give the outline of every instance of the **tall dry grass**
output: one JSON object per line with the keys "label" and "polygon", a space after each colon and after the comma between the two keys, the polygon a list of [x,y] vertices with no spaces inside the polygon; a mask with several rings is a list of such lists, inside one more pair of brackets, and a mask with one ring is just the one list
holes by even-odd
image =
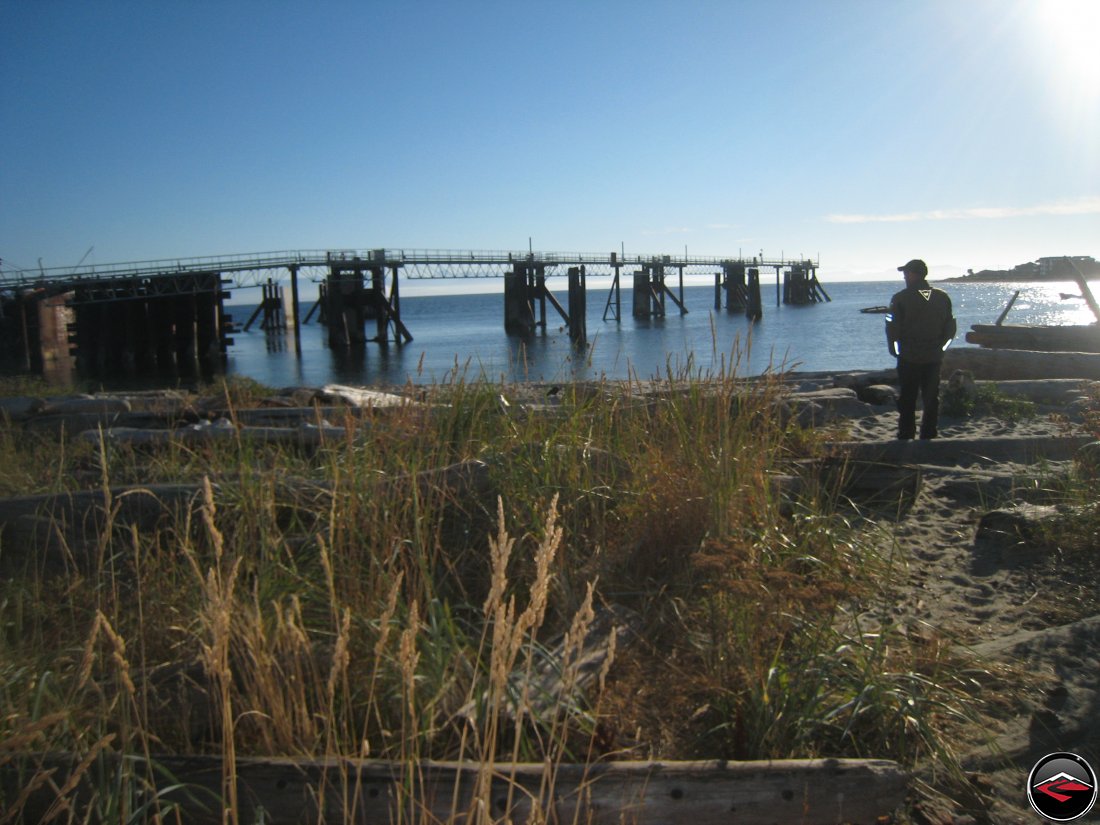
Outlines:
{"label": "tall dry grass", "polygon": [[[736,353],[714,374],[671,369],[661,381],[566,385],[551,399],[534,388],[455,377],[427,390],[419,402],[338,421],[346,436],[315,451],[233,442],[155,450],[53,443],[0,428],[0,455],[21,473],[18,492],[38,492],[83,482],[104,489],[181,480],[197,484],[196,500],[153,531],[139,531],[108,516],[95,536],[68,535],[70,564],[49,572],[0,534],[0,769],[19,781],[3,786],[2,806],[17,812],[27,792],[52,786],[58,820],[172,817],[155,765],[157,753],[217,753],[225,756],[222,800],[226,821],[237,821],[235,755],[380,758],[415,766],[425,759],[470,759],[479,764],[479,788],[469,812],[478,821],[494,821],[489,780],[520,760],[551,765],[533,810],[553,797],[554,765],[622,758],[873,756],[914,760],[938,748],[941,722],[965,711],[968,686],[950,683],[947,664],[923,657],[886,629],[870,634],[843,622],[846,603],[874,596],[883,565],[823,496],[783,503],[769,479],[814,449],[814,439],[779,414],[780,376],[750,381],[738,379]],[[581,690],[583,646],[598,613],[611,605],[640,617],[630,648],[610,651],[594,683]],[[53,787],[28,752],[59,750],[81,755],[70,787]],[[400,807],[402,821],[419,821],[417,772],[408,771]],[[228,414],[255,401],[256,388],[221,388]],[[96,774],[105,753],[140,756],[120,775]],[[360,800],[346,787],[325,789],[353,813]],[[556,674],[552,696],[538,695],[547,669]]]}

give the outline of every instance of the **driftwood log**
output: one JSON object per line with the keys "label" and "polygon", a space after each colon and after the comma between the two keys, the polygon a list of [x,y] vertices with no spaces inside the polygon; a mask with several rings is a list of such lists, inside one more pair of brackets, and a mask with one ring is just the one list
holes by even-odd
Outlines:
{"label": "driftwood log", "polygon": [[[716,823],[758,824],[873,823],[902,804],[908,776],[893,761],[832,759],[735,762],[625,762],[590,765],[499,764],[418,762],[407,765],[366,760],[239,758],[234,765],[240,822],[293,823],[354,823],[378,825],[401,822],[564,822],[710,825]],[[152,774],[162,803],[177,802],[184,822],[221,824],[225,766],[218,756],[155,756],[153,771],[139,759],[129,758],[126,765],[136,773]],[[69,754],[26,755],[0,764],[0,780],[8,799],[17,798],[22,785],[41,772],[52,771],[51,781],[31,792],[25,801],[22,821],[34,822],[47,815],[56,798],[51,787],[64,787],[81,760]],[[92,794],[91,786],[79,781],[73,792],[78,806]],[[121,759],[111,757],[108,775],[119,770]]]}
{"label": "driftwood log", "polygon": [[1100,353],[1100,325],[1064,325],[1060,326],[1000,325],[974,324],[965,337],[966,341],[986,348],[1024,350],[1048,352],[1067,352]]}
{"label": "driftwood log", "polygon": [[80,434],[80,440],[98,444],[102,437],[104,443],[140,447],[163,447],[173,443],[188,445],[237,442],[312,448],[328,445],[341,444],[345,441],[347,433],[346,428],[323,425],[302,424],[294,427],[254,426],[236,427],[226,420],[224,423],[197,424],[175,429],[156,429],[121,427],[110,427],[100,430],[86,430]]}
{"label": "driftwood log", "polygon": [[966,370],[971,372],[975,378],[999,380],[1060,378],[1074,378],[1100,380],[1100,353],[1064,352],[1041,352],[1013,349],[985,349],[974,347],[951,347],[945,354],[942,374],[947,377],[955,370]]}
{"label": "driftwood log", "polygon": [[835,442],[830,447],[835,453],[857,460],[863,461],[945,466],[966,466],[977,464],[1006,462],[1029,463],[1070,460],[1084,446],[1094,439],[1088,436],[1047,437],[1039,436],[992,437],[939,439],[926,441],[915,440],[909,441]]}
{"label": "driftwood log", "polygon": [[[199,524],[198,514],[204,492],[200,482],[135,486],[0,498],[0,539],[4,550],[0,560],[6,565],[23,563],[30,553],[46,568],[84,561],[79,555],[95,548],[97,536],[109,525],[149,532],[182,524],[190,512],[194,524]],[[378,479],[374,494],[380,497],[408,494],[413,486],[421,497],[439,494],[464,506],[474,504],[491,509],[494,490],[490,465],[486,461],[470,460],[408,476]],[[275,487],[275,508],[327,510],[327,497],[332,495],[331,486],[323,481],[304,479],[284,479]],[[226,490],[220,481],[211,485],[217,503],[224,501]]]}

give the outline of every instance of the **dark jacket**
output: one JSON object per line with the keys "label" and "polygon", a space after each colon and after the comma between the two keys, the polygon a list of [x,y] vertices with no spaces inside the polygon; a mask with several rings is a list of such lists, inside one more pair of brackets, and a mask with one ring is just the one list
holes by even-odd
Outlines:
{"label": "dark jacket", "polygon": [[956,322],[953,316],[951,300],[944,291],[932,287],[925,281],[915,286],[906,288],[895,294],[891,300],[890,311],[886,318],[886,334],[892,353],[896,352],[899,358],[911,363],[933,363],[942,361],[945,346],[956,335]]}

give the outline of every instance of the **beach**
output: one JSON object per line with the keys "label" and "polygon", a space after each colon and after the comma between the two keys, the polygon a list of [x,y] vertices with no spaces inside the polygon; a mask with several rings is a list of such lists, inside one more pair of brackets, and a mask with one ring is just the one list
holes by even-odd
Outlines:
{"label": "beach", "polygon": [[[944,752],[924,753],[913,765],[906,811],[914,822],[1031,822],[1024,786],[1029,768],[1046,752],[1069,750],[1099,764],[1097,710],[1100,706],[1100,617],[1096,563],[1061,539],[1058,526],[1072,519],[1096,529],[1095,504],[1071,500],[1068,490],[1095,468],[1097,384],[1083,379],[965,382],[946,379],[938,440],[897,442],[892,371],[784,373],[769,390],[768,413],[814,444],[813,467],[829,467],[839,480],[832,506],[867,546],[875,548],[877,589],[852,602],[838,602],[835,622],[857,626],[861,641],[889,634],[911,646],[914,656],[948,661],[947,675],[978,697],[967,716],[945,720]],[[380,422],[390,409],[407,411],[426,402],[424,388],[331,386],[278,389],[213,420],[166,431],[153,409],[215,410],[218,401],[199,401],[182,393],[5,399],[4,416],[30,432],[77,436],[101,451],[159,449],[170,441],[200,452],[205,444],[289,444],[310,449],[351,439],[352,424],[322,410],[365,409]],[[513,383],[488,386],[490,409],[516,426],[563,417],[569,405],[596,405],[625,391],[632,405],[651,412],[679,397],[708,395],[707,382],[652,381],[627,384]],[[452,497],[484,496],[482,469],[469,463],[425,478],[428,485],[450,485]],[[814,471],[800,477],[796,455],[792,474],[771,478],[790,513],[798,513]],[[622,458],[599,450],[584,460],[609,473]],[[664,753],[651,743],[637,752],[660,758],[683,757],[672,745]],[[63,484],[95,490],[97,481],[90,477]],[[632,719],[628,708],[616,707],[609,718]],[[965,772],[966,797],[951,766]],[[915,717],[913,731],[903,722],[900,735],[919,736]],[[1083,539],[1094,555],[1096,535]],[[301,420],[301,410],[314,410],[313,420]]]}
{"label": "beach", "polygon": [[[1034,399],[1035,407],[1027,417],[1006,416],[995,410],[979,410],[966,417],[941,415],[940,438],[933,442],[889,443],[896,433],[896,411],[862,410],[851,401],[830,423],[845,441],[882,445],[894,459],[921,467],[922,487],[909,507],[895,517],[874,517],[863,529],[880,531],[882,547],[897,559],[896,575],[886,587],[894,598],[888,613],[869,611],[863,618],[871,630],[885,622],[900,625],[914,638],[936,639],[953,645],[970,658],[975,672],[990,668],[1017,673],[1017,695],[991,696],[986,716],[961,727],[955,747],[988,809],[989,822],[1034,822],[1025,794],[1025,780],[1030,767],[1048,752],[1071,751],[1100,762],[1098,715],[1100,702],[1100,616],[1095,613],[1100,585],[1095,564],[1078,566],[1062,558],[1062,548],[1044,538],[1042,524],[1065,516],[1065,505],[1059,493],[1060,482],[1074,471],[1073,455],[1080,455],[1084,419],[1086,380],[982,382],[1009,397]],[[859,376],[843,375],[801,385],[812,396],[828,386],[859,384]],[[927,802],[928,821],[960,822],[950,805]],[[1061,618],[1081,607],[1091,616],[1063,623]],[[935,785],[935,765],[922,778]],[[952,445],[980,445],[972,452]]]}

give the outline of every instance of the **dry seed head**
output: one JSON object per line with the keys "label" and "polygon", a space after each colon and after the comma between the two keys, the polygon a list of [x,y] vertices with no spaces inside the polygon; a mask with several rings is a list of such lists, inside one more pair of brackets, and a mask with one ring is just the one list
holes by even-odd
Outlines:
{"label": "dry seed head", "polygon": [[91,632],[85,644],[83,654],[81,665],[79,672],[78,689],[82,689],[87,683],[90,678],[95,656],[95,647],[101,627],[101,619],[102,613],[97,611]]}
{"label": "dry seed head", "polygon": [[413,601],[410,611],[408,625],[401,635],[399,649],[399,660],[404,682],[411,692],[414,682],[419,659],[419,653],[416,648],[416,639],[418,634],[419,618],[418,602]]}
{"label": "dry seed head", "polygon": [[399,572],[388,594],[387,603],[379,620],[379,636],[374,648],[374,656],[377,663],[384,651],[389,636],[391,623],[396,610],[396,606],[399,593],[403,580],[403,572]]}
{"label": "dry seed head", "polygon": [[588,631],[595,617],[592,605],[594,594],[594,582],[588,582],[585,599],[575,615],[565,636],[563,658],[565,669],[563,681],[568,684],[572,684],[577,676],[578,663]]}
{"label": "dry seed head", "polygon": [[515,541],[509,537],[506,529],[503,504],[502,498],[498,496],[498,534],[496,539],[489,538],[491,566],[491,574],[490,589],[483,607],[486,614],[498,611],[507,585],[507,565]]}
{"label": "dry seed head", "polygon": [[513,636],[511,645],[514,652],[522,645],[522,639],[529,631],[541,627],[544,620],[548,601],[551,575],[550,568],[562,538],[562,528],[553,528],[546,536],[536,552],[536,575],[531,587],[528,606],[517,620],[513,629]]}
{"label": "dry seed head", "polygon": [[327,693],[330,707],[333,703],[337,684],[342,674],[346,673],[350,662],[349,647],[351,613],[349,609],[344,609],[342,619],[335,644],[330,671],[327,683]]}
{"label": "dry seed head", "polygon": [[209,476],[203,476],[203,498],[202,513],[203,519],[214,545],[216,558],[221,559],[224,552],[224,538],[215,523],[216,508],[212,486]]}
{"label": "dry seed head", "polygon": [[128,693],[132,696],[136,695],[136,689],[131,679],[129,662],[126,657],[126,646],[125,641],[114,629],[107,618],[100,611],[97,617],[105,634],[112,643],[112,658],[118,668],[121,679]]}

